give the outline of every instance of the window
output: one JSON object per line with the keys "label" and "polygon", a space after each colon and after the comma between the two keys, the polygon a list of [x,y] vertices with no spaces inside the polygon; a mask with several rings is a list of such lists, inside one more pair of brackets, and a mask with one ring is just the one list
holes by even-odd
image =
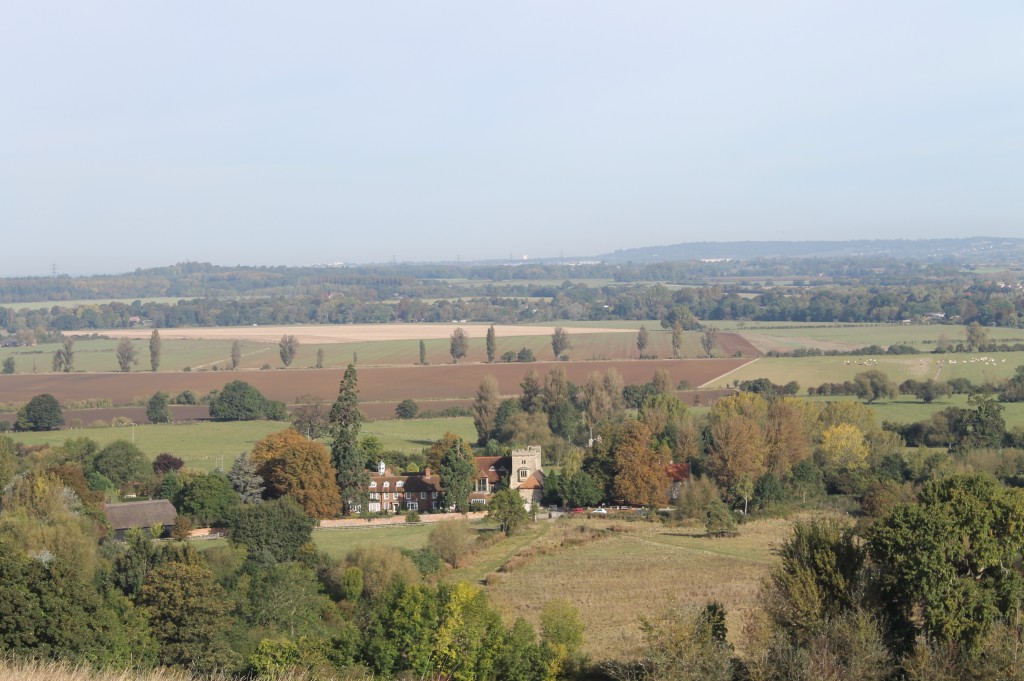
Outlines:
{"label": "window", "polygon": [[405,497],[407,500],[412,498],[412,493],[410,492],[405,492]]}
{"label": "window", "polygon": [[404,481],[399,480],[399,481],[396,482],[396,488],[400,488],[404,487]]}
{"label": "window", "polygon": [[374,489],[378,486],[377,485],[376,481],[371,481],[370,486],[369,484],[370,489]]}
{"label": "window", "polygon": [[381,508],[381,507],[380,503],[376,503],[372,502],[368,504],[368,508],[369,512],[380,512]]}
{"label": "window", "polygon": [[475,491],[480,492],[488,492],[488,480],[486,477],[482,477],[476,481]]}
{"label": "window", "polygon": [[387,480],[383,483],[383,487],[386,489],[389,488],[390,484]]}
{"label": "window", "polygon": [[416,502],[409,502],[407,505],[408,510],[414,511],[418,511],[418,503]]}
{"label": "window", "polygon": [[526,480],[529,476],[529,470],[525,468],[520,468],[518,471],[518,480],[521,482]]}
{"label": "window", "polygon": [[425,499],[427,498],[427,494],[425,491],[421,491],[420,494],[420,500]]}
{"label": "window", "polygon": [[432,499],[436,499],[438,495],[439,494],[435,491],[431,492],[431,497]]}

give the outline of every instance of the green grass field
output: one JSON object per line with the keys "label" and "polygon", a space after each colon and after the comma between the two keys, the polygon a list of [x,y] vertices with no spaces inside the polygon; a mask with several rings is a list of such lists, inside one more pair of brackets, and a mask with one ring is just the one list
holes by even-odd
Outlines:
{"label": "green grass field", "polygon": [[412,453],[418,452],[424,447],[428,447],[447,432],[452,432],[471,442],[476,441],[477,435],[471,416],[442,419],[420,419],[402,420],[396,419],[363,423],[360,436],[374,435],[383,439],[385,450],[394,450]]}
{"label": "green grass field", "polygon": [[[778,339],[779,343],[789,348],[804,347],[814,347],[816,343],[840,344],[851,349],[876,344],[886,347],[893,344],[911,344],[923,351],[933,351],[936,341],[943,335],[953,343],[964,340],[967,327],[956,325],[928,324],[830,324],[787,322],[756,322],[715,321],[707,323],[724,331],[734,331],[750,337],[756,343],[758,335]],[[1024,329],[995,327],[987,329],[989,339],[995,341],[1024,342]]]}
{"label": "green grass field", "polygon": [[[762,358],[745,366],[707,387],[728,387],[739,381],[763,377],[782,384],[795,380],[800,384],[801,390],[827,382],[843,382],[868,369],[877,368],[899,384],[908,379],[923,380],[930,378],[945,380],[961,377],[970,379],[973,383],[995,382],[1012,376],[1017,366],[1024,364],[1024,352],[1004,353],[962,353],[942,355],[927,354],[866,357],[846,357],[842,356],[791,358]],[[986,356],[989,360],[981,361]]]}
{"label": "green grass field", "polygon": [[[165,451],[183,459],[187,466],[202,470],[212,470],[220,466],[230,467],[237,455],[250,449],[256,441],[269,434],[290,427],[286,422],[249,421],[245,422],[208,422],[179,424],[143,425],[112,428],[94,428],[41,432],[9,433],[14,440],[29,445],[58,445],[70,438],[89,437],[102,446],[119,439],[131,441],[134,433],[135,444],[151,458]],[[450,419],[430,419],[377,421],[364,424],[361,435],[375,435],[384,439],[385,449],[416,453],[450,431],[472,440],[477,436],[470,417]]]}

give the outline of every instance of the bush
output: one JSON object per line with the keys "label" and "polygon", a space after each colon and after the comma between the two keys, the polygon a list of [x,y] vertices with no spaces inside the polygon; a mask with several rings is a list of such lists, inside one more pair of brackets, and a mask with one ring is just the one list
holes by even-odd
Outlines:
{"label": "bush", "polygon": [[405,523],[417,523],[421,522],[420,514],[416,511],[410,511],[405,514]]}
{"label": "bush", "polygon": [[244,381],[236,380],[225,385],[222,391],[210,400],[210,416],[216,421],[240,421],[266,419],[273,420],[283,420],[287,415],[284,403],[267,399],[255,388]]}
{"label": "bush", "polygon": [[417,403],[411,399],[405,399],[396,406],[395,413],[397,418],[404,419],[412,419],[416,417],[419,410]]}
{"label": "bush", "polygon": [[457,519],[438,523],[431,532],[429,538],[429,545],[440,559],[453,567],[458,567],[461,559],[470,553],[473,543],[473,535],[467,519]]}
{"label": "bush", "polygon": [[683,519],[705,520],[708,506],[712,502],[721,501],[719,491],[715,484],[710,478],[702,477],[693,477],[682,485],[676,503],[676,516]]}
{"label": "bush", "polygon": [[410,550],[404,550],[403,552],[412,562],[423,576],[428,576],[438,573],[443,569],[444,563],[431,547],[427,546],[414,551]]}
{"label": "bush", "polygon": [[735,518],[731,510],[727,508],[723,502],[719,501],[714,501],[707,505],[706,514],[706,527],[708,536],[717,537],[734,536],[737,534]]}

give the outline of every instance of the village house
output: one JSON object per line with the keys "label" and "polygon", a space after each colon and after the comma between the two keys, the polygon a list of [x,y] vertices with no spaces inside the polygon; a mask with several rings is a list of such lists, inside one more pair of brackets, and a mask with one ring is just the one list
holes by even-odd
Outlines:
{"label": "village house", "polygon": [[438,508],[438,500],[441,489],[440,478],[427,468],[421,473],[395,474],[381,460],[376,474],[370,477],[368,511],[372,513],[397,513],[403,511],[429,512]]}
{"label": "village house", "polygon": [[[514,450],[509,456],[497,457],[473,457],[475,469],[473,490],[470,496],[471,506],[484,507],[494,493],[505,486],[517,490],[526,506],[540,503],[543,492],[544,476],[542,469],[542,454],[540,445]],[[404,511],[428,512],[440,509],[439,499],[442,489],[440,478],[428,468],[421,473],[397,474],[390,470],[382,460],[370,481],[368,511],[372,513],[398,513]]]}

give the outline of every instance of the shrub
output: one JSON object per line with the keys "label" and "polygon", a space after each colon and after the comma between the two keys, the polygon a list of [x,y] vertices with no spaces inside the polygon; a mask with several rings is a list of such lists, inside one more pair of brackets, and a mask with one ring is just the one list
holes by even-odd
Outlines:
{"label": "shrub", "polygon": [[417,523],[421,522],[420,514],[416,511],[410,511],[405,514],[405,523]]}
{"label": "shrub", "polygon": [[734,536],[737,534],[735,518],[731,510],[727,508],[723,502],[719,501],[714,501],[707,505],[706,514],[706,523],[707,535],[715,537]]}
{"label": "shrub", "polygon": [[714,482],[709,478],[697,476],[692,478],[683,484],[676,502],[676,513],[679,518],[688,519],[705,519],[708,505],[716,501],[720,501],[720,494]]}
{"label": "shrub", "polygon": [[396,406],[395,413],[397,418],[404,419],[414,419],[419,411],[417,403],[411,399],[405,399]]}
{"label": "shrub", "polygon": [[457,519],[438,523],[431,532],[429,538],[429,544],[438,557],[453,567],[458,567],[460,560],[469,553],[473,544],[473,535],[467,519]]}

